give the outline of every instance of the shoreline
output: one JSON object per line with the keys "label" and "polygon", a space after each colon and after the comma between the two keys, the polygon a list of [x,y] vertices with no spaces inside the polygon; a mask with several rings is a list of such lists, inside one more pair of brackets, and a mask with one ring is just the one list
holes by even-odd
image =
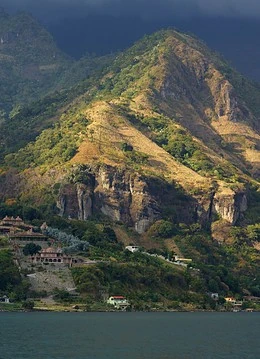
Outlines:
{"label": "shoreline", "polygon": [[133,310],[129,311],[111,310],[85,310],[67,309],[69,310],[63,309],[56,309],[56,310],[48,308],[39,308],[35,307],[37,308],[31,310],[21,309],[10,310],[0,309],[0,314],[3,313],[47,313],[45,312],[52,313],[260,313],[260,310],[257,309],[253,310],[242,310],[238,311],[228,310],[210,310],[204,309],[184,310],[186,309],[180,310]]}

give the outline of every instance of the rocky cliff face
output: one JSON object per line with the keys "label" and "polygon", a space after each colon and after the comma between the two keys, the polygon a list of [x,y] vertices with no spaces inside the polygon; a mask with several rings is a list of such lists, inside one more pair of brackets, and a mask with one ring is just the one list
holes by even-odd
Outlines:
{"label": "rocky cliff face", "polygon": [[139,233],[143,233],[157,220],[163,217],[163,214],[167,211],[172,220],[177,223],[192,223],[197,222],[202,224],[202,226],[209,226],[211,222],[213,213],[217,213],[222,218],[234,225],[247,209],[247,198],[244,192],[236,193],[230,190],[224,193],[220,192],[208,194],[201,196],[193,197],[177,191],[173,185],[170,185],[163,181],[159,182],[155,179],[145,178],[138,174],[125,170],[119,170],[111,166],[102,166],[98,168],[89,168],[80,178],[81,181],[67,183],[61,186],[57,204],[61,216],[82,220],[87,220],[93,215],[98,214],[102,214],[108,217],[113,221],[117,222],[121,222],[133,228]]}
{"label": "rocky cliff face", "polygon": [[82,220],[86,220],[92,215],[96,213],[101,213],[107,216],[114,221],[120,221],[134,228],[139,233],[143,233],[156,219],[160,218],[160,211],[157,203],[150,192],[147,183],[142,179],[140,175],[131,173],[126,171],[119,171],[107,166],[103,166],[91,174],[93,180],[88,183],[72,183],[61,186],[57,206],[60,210],[60,215],[72,218],[76,218]]}
{"label": "rocky cliff face", "polygon": [[[212,58],[205,56],[203,47],[199,48],[190,38],[190,43],[186,43],[177,38],[172,38],[167,40],[169,46],[172,50],[171,56],[167,59],[168,67],[165,78],[160,90],[163,99],[179,100],[181,99],[192,104],[197,111],[206,108],[210,107],[218,118],[225,116],[229,120],[235,122],[243,120],[252,120],[252,116],[244,104],[239,100],[238,95],[234,87],[230,82],[218,69]],[[187,75],[189,79],[187,82]]]}
{"label": "rocky cliff face", "polygon": [[239,219],[247,209],[247,198],[246,193],[242,192],[236,193],[230,191],[230,193],[222,194],[223,193],[218,193],[214,196],[213,203],[213,209],[216,213],[220,215],[220,217],[233,225],[235,225]]}
{"label": "rocky cliff face", "polygon": [[[162,218],[176,223],[199,223],[208,228],[216,214],[234,226],[247,208],[246,194],[242,190],[235,192],[229,187],[243,188],[250,179],[250,171],[257,173],[259,161],[259,136],[252,125],[256,118],[247,97],[245,102],[241,100],[241,86],[249,86],[244,79],[238,87],[226,74],[227,70],[236,77],[234,73],[202,44],[188,35],[182,35],[174,31],[162,33],[142,42],[136,47],[115,59],[113,64],[86,84],[86,93],[73,100],[65,109],[61,99],[55,118],[56,124],[42,133],[35,141],[28,144],[18,152],[6,157],[6,167],[16,166],[24,178],[21,198],[25,198],[28,202],[38,198],[43,202],[44,192],[48,193],[52,207],[55,200],[61,216],[85,220],[96,214],[103,214],[115,222],[120,221],[142,234],[152,223]],[[16,123],[22,128],[19,115],[8,131],[4,131],[3,144],[10,148],[23,130],[13,131]],[[35,125],[40,117],[32,115],[29,120]],[[254,88],[253,94],[258,97],[258,89]],[[57,172],[51,179],[52,168]],[[96,83],[101,83],[100,89],[96,89]],[[35,181],[31,180],[35,171]],[[26,125],[28,119],[25,113]],[[10,144],[5,141],[10,138]]]}

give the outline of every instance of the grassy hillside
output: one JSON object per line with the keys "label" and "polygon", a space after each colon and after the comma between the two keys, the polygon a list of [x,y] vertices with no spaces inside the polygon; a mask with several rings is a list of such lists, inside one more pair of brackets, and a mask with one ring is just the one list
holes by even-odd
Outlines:
{"label": "grassy hillside", "polygon": [[[111,57],[94,58],[89,56],[83,57],[80,61],[76,62],[60,51],[57,47],[52,37],[43,26],[28,14],[22,13],[12,16],[2,12],[0,19],[0,93],[1,97],[0,104],[0,120],[7,119],[10,113],[12,119],[19,111],[19,106],[25,106],[32,102],[41,98],[47,94],[54,92],[57,89],[68,88],[80,81],[88,77],[93,71],[105,65]],[[39,106],[36,103],[34,107]]]}
{"label": "grassy hillside", "polygon": [[[0,182],[0,192],[4,210],[32,212],[32,219],[43,218],[51,219],[53,214],[87,222],[94,218],[99,224],[106,220],[114,226],[125,226],[118,231],[119,242],[140,244],[149,248],[173,250],[190,257],[201,274],[198,278],[175,272],[171,278],[167,267],[156,268],[156,263],[142,263],[143,257],[136,258],[137,267],[131,264],[131,258],[125,259],[121,251],[112,250],[108,266],[98,266],[93,269],[75,270],[74,276],[83,294],[91,277],[94,297],[102,287],[118,281],[118,285],[109,289],[125,291],[132,297],[136,291],[146,291],[151,303],[154,283],[144,289],[135,278],[145,281],[142,272],[151,265],[149,277],[158,276],[163,280],[157,292],[157,301],[174,301],[174,291],[169,288],[172,281],[178,290],[178,296],[190,286],[199,295],[202,302],[206,291],[218,291],[221,295],[249,293],[259,295],[259,279],[256,274],[259,263],[259,204],[259,142],[258,117],[259,89],[228,67],[224,61],[194,37],[168,29],[146,37],[115,58],[105,58],[93,63],[97,71],[90,70],[89,77],[70,89],[52,94],[30,107],[21,109],[12,117],[12,121],[0,125],[2,164]],[[130,288],[124,286],[120,276],[122,271],[131,283]],[[101,257],[105,260],[110,247],[105,244]],[[71,78],[69,73],[65,83]]]}
{"label": "grassy hillside", "polygon": [[[173,179],[185,187],[192,187],[190,182],[201,183],[206,189],[212,180],[217,181],[220,188],[226,183],[238,188],[244,187],[244,183],[249,181],[249,175],[258,177],[259,151],[259,135],[256,129],[257,119],[254,115],[256,110],[249,98],[257,105],[259,89],[241,77],[244,82],[242,90],[238,83],[239,75],[231,69],[218,57],[195,38],[173,31],[164,31],[146,37],[124,53],[118,55],[110,66],[104,69],[105,59],[99,70],[75,88],[51,95],[27,109],[22,109],[13,116],[12,122],[2,124],[2,154],[22,150],[6,157],[6,164],[23,169],[42,166],[46,169],[67,163],[94,163],[98,157],[100,163],[116,165],[125,164],[144,172],[161,172],[164,177]],[[124,143],[130,145],[131,151],[126,150],[122,147]],[[246,92],[252,93],[252,97],[244,96]],[[34,143],[34,139],[40,135]]]}
{"label": "grassy hillside", "polygon": [[56,46],[50,34],[35,20],[31,16],[22,13],[14,16],[6,14],[1,16],[0,21],[0,59],[1,67],[0,74],[1,82],[0,89],[1,99],[0,106],[2,113],[2,117],[7,116],[10,111],[18,104],[26,104],[51,90],[54,86],[57,79],[60,75],[68,66],[70,62],[69,58],[62,53]]}

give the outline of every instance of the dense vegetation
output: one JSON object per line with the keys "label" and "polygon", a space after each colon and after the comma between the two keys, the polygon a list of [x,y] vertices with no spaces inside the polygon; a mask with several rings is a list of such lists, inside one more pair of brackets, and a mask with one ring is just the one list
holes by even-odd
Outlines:
{"label": "dense vegetation", "polygon": [[26,299],[27,294],[29,286],[27,282],[23,280],[16,265],[14,264],[12,252],[8,249],[1,249],[0,252],[0,295],[8,295],[12,300],[19,301]]}
{"label": "dense vegetation", "polygon": [[[174,239],[185,256],[193,259],[192,265],[185,269],[177,268],[173,265],[150,256],[142,252],[137,253],[123,252],[116,246],[107,246],[91,249],[90,258],[109,261],[92,267],[84,268],[73,268],[73,275],[79,291],[89,300],[101,300],[101,294],[105,292],[111,295],[126,295],[131,301],[134,307],[141,309],[168,307],[177,309],[192,306],[206,309],[215,308],[217,304],[224,304],[223,297],[232,295],[241,300],[247,288],[252,295],[259,296],[259,262],[256,251],[247,247],[240,247],[220,246],[212,241],[209,235],[197,230],[195,233],[193,228],[182,230]],[[220,297],[218,303],[211,300],[207,293],[218,293]],[[167,250],[164,255],[172,256]],[[156,250],[159,254],[165,252]]]}
{"label": "dense vegetation", "polygon": [[[251,126],[256,120],[259,89],[241,78],[214,54],[193,37],[173,31],[161,31],[140,41],[124,53],[102,59],[84,58],[60,79],[60,87],[72,86],[82,75],[89,76],[72,88],[54,92],[29,106],[17,107],[10,112],[9,120],[0,124],[0,153],[2,161],[0,176],[0,215],[19,215],[37,226],[47,220],[49,227],[44,232],[64,247],[64,251],[98,261],[95,265],[71,270],[83,300],[91,301],[101,300],[104,293],[127,295],[136,309],[196,307],[203,309],[215,308],[226,295],[233,295],[240,299],[246,294],[260,296],[259,254],[256,248],[259,243],[259,190],[253,175],[257,175],[254,162],[245,159],[248,152],[258,150],[256,136]],[[209,84],[217,70],[221,71],[211,89],[220,88],[227,78],[235,87],[228,93],[217,93],[219,99],[237,92],[234,102],[243,98],[238,113],[245,112],[244,101],[253,112],[248,117],[248,123],[224,119],[226,127],[248,125],[249,138],[222,135],[217,130],[224,110],[209,91]],[[65,186],[74,194],[75,218],[79,199],[75,193],[83,188],[85,197],[90,196],[94,215],[87,221],[60,218],[58,203]],[[1,279],[1,290],[11,293],[24,285],[8,251],[0,251],[2,267],[8,268]],[[214,210],[214,196],[220,189],[221,198],[229,212],[238,210],[239,204],[235,203],[236,194],[245,193],[248,199],[248,210],[239,215],[235,227],[221,219],[221,211]],[[139,208],[145,208],[139,219],[146,219],[152,209],[155,218],[149,229],[140,235],[129,228],[122,221],[136,211],[131,218],[133,223]],[[163,254],[166,259],[176,254],[172,248],[193,261],[187,268],[175,265],[162,258],[152,257],[149,253]],[[124,251],[123,243],[136,242],[150,248],[134,254]],[[226,231],[224,240],[214,241],[212,221],[217,225],[219,220]],[[128,189],[121,181],[121,172],[131,176]],[[217,292],[220,296],[218,304],[210,299],[208,292]],[[31,254],[39,249],[26,246],[24,254]],[[69,300],[67,294],[58,292],[56,298]],[[120,220],[116,221],[114,207],[118,208]],[[83,159],[73,163],[79,153]],[[215,67],[211,73],[203,68]],[[104,174],[109,165],[112,170]],[[139,184],[132,183],[138,177]],[[186,50],[193,54],[187,57]],[[113,201],[107,201],[110,194]],[[125,202],[130,208],[123,208]]]}
{"label": "dense vegetation", "polygon": [[143,254],[136,254],[132,255],[126,252],[122,258],[122,263],[102,263],[94,267],[73,269],[73,276],[80,292],[90,300],[100,300],[102,291],[112,295],[126,295],[135,309],[156,309],[169,308],[178,309],[186,305],[195,305],[202,308],[210,308],[214,304],[205,293],[187,293],[190,280],[187,277],[186,273],[175,269],[173,267],[165,265],[158,260]]}
{"label": "dense vegetation", "polygon": [[3,15],[0,18],[0,34],[2,41],[0,49],[0,59],[1,67],[0,76],[1,80],[0,89],[1,98],[0,107],[2,111],[2,116],[7,118],[10,111],[18,104],[27,104],[52,90],[61,73],[65,71],[70,62],[68,58],[58,49],[49,33],[36,21],[31,16],[24,14],[19,14],[15,16]]}

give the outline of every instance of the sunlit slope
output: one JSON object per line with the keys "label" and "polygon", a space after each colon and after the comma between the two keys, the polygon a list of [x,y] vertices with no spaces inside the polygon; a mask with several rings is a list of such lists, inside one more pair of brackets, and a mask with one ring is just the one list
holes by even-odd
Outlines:
{"label": "sunlit slope", "polygon": [[[259,90],[229,67],[223,60],[195,38],[169,29],[146,37],[125,52],[116,56],[112,63],[94,73],[90,77],[73,88],[60,94],[50,95],[47,102],[40,102],[26,114],[21,110],[14,118],[13,122],[5,128],[5,135],[1,137],[5,155],[5,167],[14,169],[22,179],[18,192],[22,193],[23,201],[37,197],[44,201],[44,193],[48,193],[48,201],[58,202],[59,189],[72,178],[83,178],[70,174],[83,168],[94,175],[96,183],[101,180],[100,167],[104,167],[108,177],[120,170],[121,181],[125,181],[124,172],[129,176],[140,176],[142,182],[156,177],[174,188],[178,188],[198,202],[196,211],[204,212],[204,218],[211,218],[213,205],[218,214],[234,224],[247,209],[247,192],[250,186],[258,186],[259,158],[258,106],[260,102]],[[113,195],[114,186],[107,188],[106,199]],[[142,191],[148,188],[143,182]],[[18,140],[14,143],[16,132]],[[142,203],[141,196],[138,203]]]}

